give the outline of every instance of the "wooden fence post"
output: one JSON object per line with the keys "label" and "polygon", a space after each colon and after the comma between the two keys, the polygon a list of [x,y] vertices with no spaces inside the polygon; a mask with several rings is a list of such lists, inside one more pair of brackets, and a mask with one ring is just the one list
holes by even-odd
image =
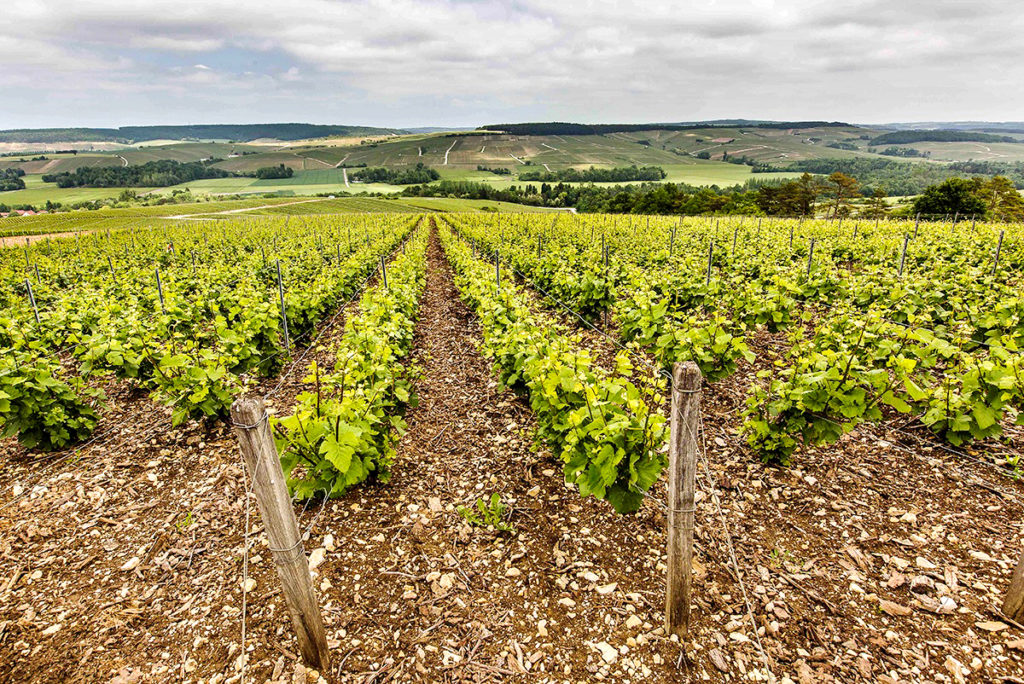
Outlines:
{"label": "wooden fence post", "polygon": [[694,498],[696,463],[698,448],[697,437],[702,377],[700,370],[693,362],[675,363],[673,370],[671,430],[669,458],[668,509],[668,543],[667,582],[665,613],[666,632],[684,637],[689,629],[694,520]]}
{"label": "wooden fence post", "polygon": [[1023,551],[1013,576],[1009,590],[1007,592],[1002,608],[1003,613],[1009,618],[1018,622],[1024,621],[1024,553]]}
{"label": "wooden fence post", "polygon": [[322,673],[329,672],[329,655],[324,627],[313,589],[307,557],[304,551],[277,450],[273,440],[262,398],[242,397],[231,406],[231,418],[258,502],[264,526],[303,659],[306,664]]}

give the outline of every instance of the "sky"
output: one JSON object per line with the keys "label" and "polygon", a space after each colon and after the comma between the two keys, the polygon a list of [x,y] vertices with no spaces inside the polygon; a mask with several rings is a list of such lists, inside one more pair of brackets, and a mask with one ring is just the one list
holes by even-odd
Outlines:
{"label": "sky", "polygon": [[1020,73],[1024,47],[1024,7],[1019,0],[701,0],[623,2],[607,0],[143,0],[0,0],[0,93],[0,128],[221,123],[302,122],[400,127],[452,126],[531,121],[633,123],[735,118],[786,120],[838,120],[858,123],[1024,119],[1024,95]]}

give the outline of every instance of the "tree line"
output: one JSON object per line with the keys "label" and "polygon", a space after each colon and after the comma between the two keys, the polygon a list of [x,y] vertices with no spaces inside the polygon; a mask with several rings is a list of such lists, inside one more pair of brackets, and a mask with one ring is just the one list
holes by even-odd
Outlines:
{"label": "tree line", "polygon": [[293,177],[295,171],[290,167],[286,166],[282,163],[277,166],[260,167],[255,172],[255,177],[260,180],[273,179],[283,179]]}
{"label": "tree line", "polygon": [[227,177],[236,175],[202,162],[179,162],[171,160],[158,160],[139,165],[134,165],[119,167],[106,166],[100,167],[81,167],[72,172],[42,175],[42,181],[56,183],[59,188],[80,187],[164,187],[202,179]]}
{"label": "tree line", "polygon": [[557,182],[618,182],[641,181],[656,181],[664,179],[667,175],[661,167],[655,166],[638,167],[633,165],[628,167],[602,168],[596,168],[592,166],[588,169],[582,170],[567,168],[552,172],[548,171],[524,171],[519,174],[519,180],[524,181]]}
{"label": "tree line", "polygon": [[819,175],[827,175],[838,172],[855,177],[860,181],[863,193],[869,195],[874,194],[875,188],[880,188],[889,196],[901,196],[918,195],[928,187],[942,182],[950,177],[969,177],[980,174],[1006,176],[1019,188],[1024,188],[1024,164],[1000,162],[956,162],[948,164],[923,164],[892,159],[864,158],[836,159],[821,158],[795,161],[783,166],[776,166],[762,162],[750,163],[755,174],[770,172],[806,172]]}
{"label": "tree line", "polygon": [[945,130],[905,130],[878,135],[868,143],[873,146],[890,145],[896,145],[920,142],[969,142],[1016,143],[1021,141],[1009,136],[975,132],[971,131]]}
{"label": "tree line", "polygon": [[421,162],[414,167],[406,169],[396,169],[381,167],[374,167],[363,169],[350,175],[355,180],[370,183],[385,183],[397,185],[407,185],[421,183],[428,183],[440,179],[440,174],[434,169],[426,166]]}
{"label": "tree line", "polygon": [[0,169],[0,192],[19,190],[25,189],[26,186],[22,177],[25,175],[25,171],[17,166],[12,168]]}
{"label": "tree line", "polygon": [[956,214],[1003,221],[1024,220],[1024,200],[1006,177],[964,179],[952,178],[931,186],[911,204],[896,209],[889,205],[881,188],[876,187],[866,195],[857,178],[835,171],[825,178],[807,173],[794,180],[725,188],[692,186],[680,183],[653,183],[607,186],[569,184],[565,183],[517,186],[501,189],[482,183],[451,181],[405,188],[400,194],[404,196],[461,198],[509,202],[546,207],[573,207],[581,212],[679,215],[734,214],[793,217],[807,216],[878,218],[922,214],[930,217]]}

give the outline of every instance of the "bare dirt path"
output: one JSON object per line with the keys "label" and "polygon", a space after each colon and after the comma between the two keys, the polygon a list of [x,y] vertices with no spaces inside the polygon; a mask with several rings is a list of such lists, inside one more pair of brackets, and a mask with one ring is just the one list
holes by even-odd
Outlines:
{"label": "bare dirt path", "polygon": [[200,217],[209,217],[213,216],[238,214],[265,209],[326,201],[328,198],[320,197],[311,199],[282,203],[226,210],[215,212],[196,214],[188,214],[154,217],[155,218],[181,220],[194,219]]}
{"label": "bare dirt path", "polygon": [[[66,231],[64,232],[35,234],[27,235],[17,235],[0,237],[0,248],[17,247],[25,247],[26,241],[30,244],[48,239],[56,239],[72,237],[81,233],[87,233],[93,231]],[[103,230],[99,228],[95,230]]]}
{"label": "bare dirt path", "polygon": [[[340,652],[347,654],[342,681],[370,682],[376,664],[381,677],[390,681],[526,681],[533,677],[588,681],[599,672],[613,672],[596,645],[615,638],[618,644],[658,625],[657,599],[647,589],[657,582],[658,547],[639,543],[651,523],[650,512],[638,518],[616,516],[606,504],[583,500],[563,483],[559,467],[548,457],[531,451],[532,413],[512,394],[497,387],[487,361],[475,350],[481,336],[477,321],[461,301],[436,237],[430,247],[428,281],[415,340],[414,358],[424,369],[418,388],[419,405],[408,414],[409,429],[399,447],[392,482],[355,493],[335,514],[328,512],[313,533],[332,533],[339,547],[317,571],[332,584],[323,600],[342,607],[347,634]],[[465,525],[455,508],[495,494],[510,508],[515,535],[502,535]],[[618,663],[653,676],[655,639],[643,637],[644,646]]]}
{"label": "bare dirt path", "polygon": [[443,164],[448,165],[449,154],[458,142],[457,138],[447,150],[446,150]]}

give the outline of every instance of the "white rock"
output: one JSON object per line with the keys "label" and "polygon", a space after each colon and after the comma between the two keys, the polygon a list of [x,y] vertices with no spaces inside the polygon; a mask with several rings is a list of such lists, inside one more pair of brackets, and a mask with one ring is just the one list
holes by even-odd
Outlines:
{"label": "white rock", "polygon": [[310,552],[309,559],[309,568],[310,572],[314,571],[320,565],[324,562],[327,552],[326,548],[320,547]]}
{"label": "white rock", "polygon": [[619,655],[618,651],[606,642],[601,642],[593,645],[601,654],[602,659],[608,664],[612,664],[618,659]]}

